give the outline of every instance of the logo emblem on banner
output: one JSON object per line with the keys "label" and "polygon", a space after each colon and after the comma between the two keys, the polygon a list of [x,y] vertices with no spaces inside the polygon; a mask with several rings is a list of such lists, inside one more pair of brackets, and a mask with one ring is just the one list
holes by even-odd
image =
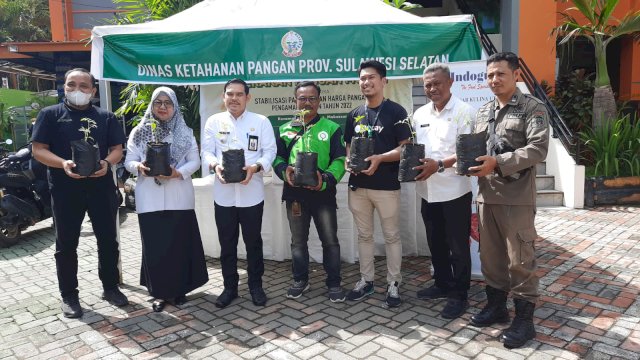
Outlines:
{"label": "logo emblem on banner", "polygon": [[282,37],[281,41],[281,45],[283,49],[283,54],[287,57],[299,57],[302,53],[303,40],[301,36],[297,33],[293,31],[289,31]]}

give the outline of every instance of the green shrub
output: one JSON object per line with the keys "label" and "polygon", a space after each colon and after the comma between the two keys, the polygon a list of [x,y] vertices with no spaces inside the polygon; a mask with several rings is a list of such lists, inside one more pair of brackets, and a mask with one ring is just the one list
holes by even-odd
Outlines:
{"label": "green shrub", "polygon": [[566,124],[575,132],[583,131],[586,127],[590,127],[592,122],[592,105],[594,88],[593,87],[593,74],[585,75],[585,71],[576,70],[575,71],[559,76],[556,82],[556,90],[552,100]]}
{"label": "green shrub", "polygon": [[587,152],[585,158],[589,166],[587,168],[587,175],[600,176],[640,176],[640,122],[633,123],[628,115],[616,120],[608,122],[601,127],[597,129],[588,128],[584,131],[580,132],[580,137],[584,144]]}

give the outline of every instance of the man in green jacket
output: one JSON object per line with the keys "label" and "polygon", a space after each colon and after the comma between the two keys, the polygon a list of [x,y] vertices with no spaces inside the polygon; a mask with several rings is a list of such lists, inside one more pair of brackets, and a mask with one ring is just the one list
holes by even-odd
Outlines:
{"label": "man in green jacket", "polygon": [[[328,295],[331,302],[341,302],[345,300],[345,294],[341,286],[341,270],[340,247],[337,235],[337,215],[336,186],[346,172],[344,164],[346,153],[342,130],[338,124],[317,114],[320,103],[320,86],[314,82],[306,81],[297,84],[294,91],[297,107],[304,114],[280,127],[277,142],[277,155],[273,165],[275,174],[284,181],[282,200],[286,202],[287,216],[292,236],[291,250],[292,254],[292,269],[294,281],[287,293],[287,298],[299,298],[309,287],[309,266],[308,239],[310,222],[313,218],[323,249],[323,265],[327,275],[326,284],[329,290]],[[293,177],[296,155],[300,152],[317,152],[317,186],[295,186]]]}

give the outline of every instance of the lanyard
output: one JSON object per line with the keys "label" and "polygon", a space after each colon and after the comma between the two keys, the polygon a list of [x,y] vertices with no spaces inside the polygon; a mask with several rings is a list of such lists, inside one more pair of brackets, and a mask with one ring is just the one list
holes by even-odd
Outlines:
{"label": "lanyard", "polygon": [[383,100],[376,113],[373,124],[369,121],[369,108],[368,108],[365,103],[365,116],[367,123],[369,127],[369,136],[370,138],[373,133],[373,129],[378,123],[379,119],[379,115],[385,104],[387,99],[383,99]]}

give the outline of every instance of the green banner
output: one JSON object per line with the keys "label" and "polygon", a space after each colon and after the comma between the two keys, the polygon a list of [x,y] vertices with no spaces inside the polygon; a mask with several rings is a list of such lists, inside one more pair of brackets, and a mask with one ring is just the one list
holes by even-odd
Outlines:
{"label": "green banner", "polygon": [[353,25],[343,26],[218,30],[196,32],[107,35],[103,37],[103,78],[145,83],[219,83],[238,77],[250,82],[267,81],[289,81],[319,79],[355,79],[357,67],[363,60],[377,59],[387,66],[389,78],[419,77],[425,67],[434,62],[452,62],[481,59],[481,47],[473,24],[469,22],[442,23]]}

